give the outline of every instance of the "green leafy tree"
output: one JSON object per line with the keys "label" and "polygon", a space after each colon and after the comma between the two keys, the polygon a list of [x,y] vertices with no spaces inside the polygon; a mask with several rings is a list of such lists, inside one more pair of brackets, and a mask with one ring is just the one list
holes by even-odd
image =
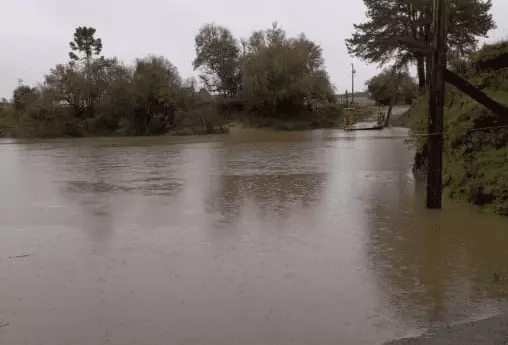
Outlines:
{"label": "green leafy tree", "polygon": [[72,115],[78,118],[85,118],[89,103],[90,83],[82,74],[70,65],[59,64],[51,70],[49,74],[45,76],[45,80],[43,86],[44,91],[47,97],[51,97],[51,102],[55,104],[67,107],[72,110]]}
{"label": "green leafy tree", "polygon": [[[93,61],[90,67],[92,79],[88,79],[71,65],[56,65],[45,78],[44,83],[40,84],[36,89],[38,97],[32,101],[29,107],[22,112],[23,116],[30,128],[29,132],[44,136],[59,136],[63,135],[80,136],[90,134],[109,134],[117,130],[132,114],[133,103],[132,76],[130,69],[122,65],[115,59],[100,59]],[[90,107],[90,94],[94,100],[94,108]],[[45,131],[51,127],[52,131]]]}
{"label": "green leafy tree", "polygon": [[22,111],[26,109],[28,105],[34,101],[37,98],[36,89],[31,87],[27,85],[19,85],[13,92],[13,101],[14,109],[18,111]]}
{"label": "green leafy tree", "polygon": [[243,64],[243,84],[245,101],[250,109],[260,111],[272,116],[297,114],[303,110],[311,111],[320,104],[333,100],[333,90],[327,74],[324,68],[324,62],[321,48],[303,35],[296,38],[287,38],[285,32],[275,24],[269,30],[256,32],[248,39],[247,52]]}
{"label": "green leafy tree", "polygon": [[372,98],[379,104],[389,106],[384,123],[385,127],[389,125],[390,120],[394,105],[399,104],[411,104],[413,100],[416,96],[418,87],[413,78],[409,75],[407,71],[400,71],[393,67],[389,69],[386,69],[378,75],[366,82],[368,90]]}
{"label": "green leafy tree", "polygon": [[[418,72],[419,86],[423,91],[426,84],[430,61],[423,52],[416,49],[411,49],[403,42],[410,41],[416,41],[427,47],[431,46],[432,34],[432,22],[433,0],[363,0],[367,10],[367,21],[354,26],[355,30],[352,38],[345,40],[349,53],[370,63],[377,63],[384,65],[393,61],[396,68],[401,68],[410,63],[416,63]],[[489,31],[496,27],[491,12],[492,0],[451,0],[447,2],[449,7],[448,38],[450,53],[456,56],[463,56],[473,51],[476,47],[480,37],[486,37]]]}
{"label": "green leafy tree", "polygon": [[174,122],[174,114],[176,110],[181,89],[182,81],[177,69],[173,64],[163,57],[149,56],[148,58],[137,59],[133,77],[133,82],[135,97],[134,126],[136,134],[161,134],[168,131]]}
{"label": "green leafy tree", "polygon": [[95,133],[107,134],[118,130],[122,127],[129,126],[134,113],[134,89],[132,80],[133,76],[132,69],[122,64],[115,58],[111,59],[99,59],[93,62],[91,69],[91,75],[93,76],[91,93],[95,103],[94,112],[90,125]]}
{"label": "green leafy tree", "polygon": [[240,48],[237,41],[232,34],[227,28],[213,24],[206,24],[200,30],[195,39],[195,43],[196,57],[193,63],[195,69],[200,69],[202,73],[200,77],[210,92],[219,93],[230,97],[238,95],[240,84],[240,70],[239,66]]}
{"label": "green leafy tree", "polygon": [[382,105],[390,105],[392,102],[398,104],[402,103],[405,104],[411,104],[412,100],[416,97],[417,91],[417,86],[413,78],[405,71],[395,71],[392,69],[385,69],[383,72],[369,80],[366,84],[369,92],[373,100]]}
{"label": "green leafy tree", "polygon": [[[76,132],[72,133],[70,122],[73,120],[75,124],[78,119],[72,119],[72,113],[71,108],[65,100],[58,97],[67,92],[65,83],[67,79],[63,77],[63,66],[57,66],[45,79],[53,84],[42,83],[35,88],[30,88],[30,93],[24,93],[22,106],[16,108],[16,115],[20,129],[18,136],[29,136],[46,137],[72,135],[80,135]],[[14,93],[18,93],[19,87]],[[15,98],[19,97],[14,95]]]}

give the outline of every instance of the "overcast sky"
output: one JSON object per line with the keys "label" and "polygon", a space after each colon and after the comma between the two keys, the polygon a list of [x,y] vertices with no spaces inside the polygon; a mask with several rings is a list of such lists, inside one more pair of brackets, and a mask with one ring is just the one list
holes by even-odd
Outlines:
{"label": "overcast sky", "polygon": [[[337,90],[341,92],[350,87],[351,80],[350,63],[356,63],[358,89],[363,89],[365,81],[376,73],[377,67],[353,60],[348,55],[343,41],[353,32],[353,24],[365,21],[363,0],[149,0],[136,1],[125,0],[1,0],[2,18],[0,22],[0,97],[9,97],[19,78],[29,85],[42,80],[42,76],[57,64],[68,61],[69,42],[76,26],[91,26],[97,28],[97,36],[103,39],[104,46],[103,55],[108,57],[115,56],[126,62],[151,54],[164,55],[178,67],[183,78],[194,74],[191,63],[194,57],[194,36],[203,24],[213,22],[230,28],[236,37],[248,37],[253,30],[269,28],[275,20],[292,36],[302,32],[322,46],[328,71]],[[492,41],[508,37],[508,0],[493,0],[494,6],[493,10],[498,27],[491,35]]]}

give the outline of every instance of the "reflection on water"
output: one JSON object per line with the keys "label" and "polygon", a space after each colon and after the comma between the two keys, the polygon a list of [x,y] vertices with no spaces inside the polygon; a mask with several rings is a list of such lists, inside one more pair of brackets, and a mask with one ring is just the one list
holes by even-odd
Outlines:
{"label": "reflection on water", "polygon": [[[506,284],[493,282],[493,272],[507,272],[508,221],[450,201],[443,212],[425,210],[422,185],[409,174],[412,154],[401,139],[391,138],[406,133],[401,128],[375,133],[324,131],[282,133],[246,131],[220,137],[95,139],[30,142],[4,142],[0,147],[0,319],[11,323],[0,329],[0,344],[183,344],[308,344],[373,344],[422,331],[442,323],[452,323],[497,312],[499,298],[506,297]],[[7,259],[22,254],[34,254],[22,259]]]}
{"label": "reflection on water", "polygon": [[[464,320],[482,314],[490,314],[498,299],[506,295],[506,287],[493,281],[494,271],[505,275],[508,261],[508,252],[503,243],[507,237],[507,220],[480,213],[468,205],[446,204],[447,212],[435,212],[427,210],[423,207],[424,185],[419,183],[416,187],[416,198],[402,195],[402,209],[395,210],[382,204],[375,196],[371,208],[370,229],[372,241],[369,243],[373,269],[379,276],[380,283],[393,294],[391,303],[404,318],[410,316],[419,320],[425,320],[430,324],[453,320]],[[379,186],[372,189],[374,194],[386,192]]]}
{"label": "reflection on water", "polygon": [[[298,213],[301,209],[316,206],[320,200],[320,195],[324,188],[326,176],[321,174],[251,175],[221,175],[216,191],[210,195],[210,211],[220,213],[220,223],[229,224],[235,223],[242,215],[242,211],[258,211],[250,216],[262,219],[276,217],[280,219],[288,218],[294,213]],[[246,207],[246,203],[252,205]]]}

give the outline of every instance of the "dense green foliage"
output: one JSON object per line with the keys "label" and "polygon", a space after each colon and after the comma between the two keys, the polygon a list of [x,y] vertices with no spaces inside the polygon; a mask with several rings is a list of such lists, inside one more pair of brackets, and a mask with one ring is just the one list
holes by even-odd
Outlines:
{"label": "dense green foliage", "polygon": [[193,67],[200,71],[201,84],[192,78],[183,82],[176,67],[164,57],[152,56],[136,60],[133,66],[126,65],[115,59],[101,56],[103,45],[94,28],[80,27],[75,31],[68,63],[58,65],[49,72],[38,86],[19,85],[13,93],[13,105],[5,108],[0,115],[0,133],[16,136],[41,137],[101,135],[158,135],[170,132],[181,134],[224,132],[229,122],[247,119],[254,125],[280,125],[281,121],[299,124],[282,127],[299,129],[338,125],[342,113],[341,108],[335,104],[334,92],[324,67],[321,48],[304,36],[289,39],[284,31],[275,24],[268,30],[255,32],[247,40],[239,40],[225,27],[208,24],[201,28],[195,39],[196,56]]}
{"label": "dense green foliage", "polygon": [[193,64],[195,69],[200,69],[203,73],[199,76],[203,82],[210,91],[232,96],[237,96],[241,83],[239,55],[240,51],[238,42],[227,28],[211,24],[206,24],[200,30],[195,40],[196,57]]}
{"label": "dense green foliage", "polygon": [[392,104],[411,104],[417,93],[417,86],[413,78],[406,72],[399,72],[391,69],[386,69],[378,75],[370,79],[366,84],[369,92],[373,100],[374,100],[379,104],[386,106]]}
{"label": "dense green foliage", "polygon": [[[492,206],[497,213],[508,215],[508,129],[501,126],[508,126],[508,117],[496,115],[457,90],[450,85],[447,89],[445,113],[445,149],[444,156],[445,168],[444,182],[452,196],[462,198],[475,204]],[[467,77],[481,87],[489,96],[502,103],[508,105],[508,69],[495,70],[480,67],[505,53],[506,43],[493,46],[488,46],[473,55],[467,62],[472,68]],[[425,133],[427,128],[427,101],[425,97],[416,102],[409,115],[410,127],[413,133]],[[415,136],[415,142],[420,156],[425,150],[426,136]]]}
{"label": "dense green foliage", "polygon": [[0,137],[5,135],[10,136],[14,131],[17,125],[16,116],[13,106],[6,101],[7,100],[3,100],[0,104]]}
{"label": "dense green foliage", "polygon": [[[425,46],[430,46],[432,41],[432,22],[433,0],[363,0],[367,10],[367,21],[354,26],[356,32],[346,42],[350,54],[369,62],[383,65],[394,60],[396,67],[403,67],[410,63],[416,63],[418,72],[419,85],[422,91],[425,87],[429,70],[429,63],[422,52],[410,49],[399,40],[414,41],[421,43]],[[487,33],[495,26],[490,10],[492,6],[491,0],[447,0],[449,17],[448,24],[448,39],[450,55],[462,57],[475,50],[479,37],[486,37]]]}
{"label": "dense green foliage", "polygon": [[248,41],[242,63],[243,86],[242,95],[246,101],[248,107],[266,114],[279,114],[283,116],[289,116],[302,111],[312,111],[324,104],[334,102],[334,93],[327,73],[324,68],[321,48],[303,35],[296,38],[287,38],[285,32],[275,24],[270,30],[255,32]]}

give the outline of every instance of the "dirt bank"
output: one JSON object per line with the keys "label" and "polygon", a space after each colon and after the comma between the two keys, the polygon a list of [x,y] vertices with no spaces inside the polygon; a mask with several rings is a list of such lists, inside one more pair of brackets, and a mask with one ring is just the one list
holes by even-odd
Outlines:
{"label": "dirt bank", "polygon": [[385,345],[420,345],[465,344],[492,344],[508,344],[508,314],[504,314],[486,319],[447,327],[440,329],[435,332],[415,338],[396,340]]}

